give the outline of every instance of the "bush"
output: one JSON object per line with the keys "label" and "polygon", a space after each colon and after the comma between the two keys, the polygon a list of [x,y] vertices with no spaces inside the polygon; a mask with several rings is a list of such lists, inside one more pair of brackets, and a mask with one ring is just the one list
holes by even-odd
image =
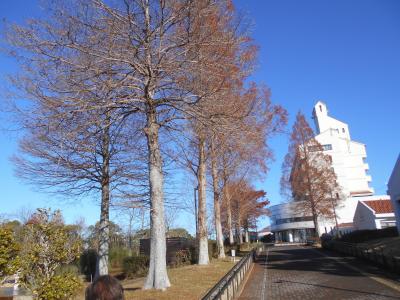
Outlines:
{"label": "bush", "polygon": [[43,282],[39,289],[32,292],[37,296],[38,299],[54,300],[63,299],[71,299],[76,293],[78,289],[81,285],[79,278],[73,274],[69,273],[66,273],[61,275],[56,275],[52,277],[47,281]]}
{"label": "bush", "polygon": [[397,227],[388,227],[388,228],[372,230],[360,230],[354,231],[344,235],[340,238],[338,240],[340,241],[354,243],[361,243],[370,240],[380,238],[390,237],[394,237],[398,236],[398,234]]}
{"label": "bush", "polygon": [[20,248],[15,239],[12,230],[8,228],[1,226],[0,229],[0,278],[5,275],[13,274],[17,268],[17,255],[20,249]]}
{"label": "bush", "polygon": [[218,256],[218,251],[217,242],[214,240],[208,240],[208,253],[210,258],[217,258]]}
{"label": "bush", "polygon": [[192,261],[191,252],[189,249],[180,249],[182,250],[178,250],[175,254],[175,258],[173,264],[173,266],[177,267],[185,265],[190,265]]}
{"label": "bush", "polygon": [[139,256],[134,256],[126,257],[123,259],[123,263],[122,268],[123,266],[123,271],[126,277],[131,278],[135,275],[144,271],[148,269],[149,263],[149,258],[150,257],[141,255]]}
{"label": "bush", "polygon": [[88,249],[83,252],[80,257],[80,272],[86,276],[87,280],[89,280],[95,276],[96,268],[97,256],[97,252],[93,249]]}
{"label": "bush", "polygon": [[248,243],[244,243],[240,245],[239,246],[239,251],[242,252],[248,252],[252,250],[254,246],[255,245]]}
{"label": "bush", "polygon": [[31,218],[31,222],[24,226],[23,235],[23,242],[19,256],[19,266],[20,282],[22,286],[32,292],[39,299],[70,299],[76,292],[80,284],[79,278],[74,273],[67,273],[60,275],[56,274],[53,270],[60,270],[65,266],[72,264],[78,257],[81,250],[81,240],[77,235],[71,234],[71,230],[62,223],[62,217],[59,211],[54,212],[44,209],[39,209]]}
{"label": "bush", "polygon": [[270,235],[265,235],[260,238],[260,241],[264,243],[271,243],[275,241],[275,238],[273,234],[268,234]]}
{"label": "bush", "polygon": [[58,268],[55,273],[56,273],[56,275],[64,276],[66,274],[71,274],[77,276],[79,276],[79,267],[75,264],[69,264],[67,265],[63,265]]}
{"label": "bush", "polygon": [[122,267],[124,259],[129,256],[129,252],[128,249],[120,247],[112,247],[110,248],[109,257],[109,263],[111,267],[116,268]]}
{"label": "bush", "polygon": [[196,246],[192,245],[192,247],[191,245],[189,249],[191,260],[191,264],[196,264],[198,260],[198,251]]}

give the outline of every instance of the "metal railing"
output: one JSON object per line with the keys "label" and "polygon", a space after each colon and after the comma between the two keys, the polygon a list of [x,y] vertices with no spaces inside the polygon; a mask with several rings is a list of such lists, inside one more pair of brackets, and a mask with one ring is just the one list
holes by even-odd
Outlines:
{"label": "metal railing", "polygon": [[201,299],[204,300],[227,300],[234,299],[239,291],[242,283],[247,273],[255,259],[257,250],[253,249],[240,260],[220,281]]}

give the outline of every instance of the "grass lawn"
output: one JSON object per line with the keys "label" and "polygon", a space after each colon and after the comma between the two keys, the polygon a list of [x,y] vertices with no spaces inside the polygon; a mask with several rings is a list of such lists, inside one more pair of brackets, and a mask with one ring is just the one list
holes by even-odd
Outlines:
{"label": "grass lawn", "polygon": [[[168,275],[172,286],[165,291],[142,290],[143,283],[146,278],[140,278],[129,280],[125,280],[121,282],[125,290],[125,299],[128,300],[132,299],[145,300],[170,300],[175,299],[194,300],[200,299],[212,287],[233,267],[234,263],[228,259],[222,260],[212,260],[210,265],[205,266],[193,265],[176,268],[172,268],[168,269]],[[81,293],[76,299],[84,299],[84,293]]]}

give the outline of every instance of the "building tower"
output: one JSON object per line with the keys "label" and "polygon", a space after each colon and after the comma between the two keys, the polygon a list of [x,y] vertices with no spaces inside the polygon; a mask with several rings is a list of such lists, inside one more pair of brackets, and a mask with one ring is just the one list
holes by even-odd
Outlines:
{"label": "building tower", "polygon": [[347,124],[341,121],[335,119],[328,115],[328,110],[325,103],[318,101],[315,105],[313,111],[313,117],[315,124],[317,136],[314,138],[323,145],[324,153],[332,156],[332,164],[344,194],[347,197],[367,196],[372,195],[374,191],[370,184],[372,178],[368,173],[369,167],[366,161],[366,148],[364,144],[351,140],[349,129]]}

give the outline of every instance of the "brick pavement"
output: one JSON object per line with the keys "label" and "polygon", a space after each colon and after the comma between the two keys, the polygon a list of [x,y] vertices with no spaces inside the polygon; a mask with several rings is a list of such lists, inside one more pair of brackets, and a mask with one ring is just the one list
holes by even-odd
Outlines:
{"label": "brick pavement", "polygon": [[298,246],[287,246],[283,247],[273,247],[268,250],[268,256],[261,256],[254,267],[239,299],[241,300],[270,299],[288,299],[292,300],[323,299],[331,300],[340,299],[350,299],[354,300],[363,299],[400,299],[400,292],[370,278],[353,269],[346,267],[344,264],[325,256],[319,250]]}

